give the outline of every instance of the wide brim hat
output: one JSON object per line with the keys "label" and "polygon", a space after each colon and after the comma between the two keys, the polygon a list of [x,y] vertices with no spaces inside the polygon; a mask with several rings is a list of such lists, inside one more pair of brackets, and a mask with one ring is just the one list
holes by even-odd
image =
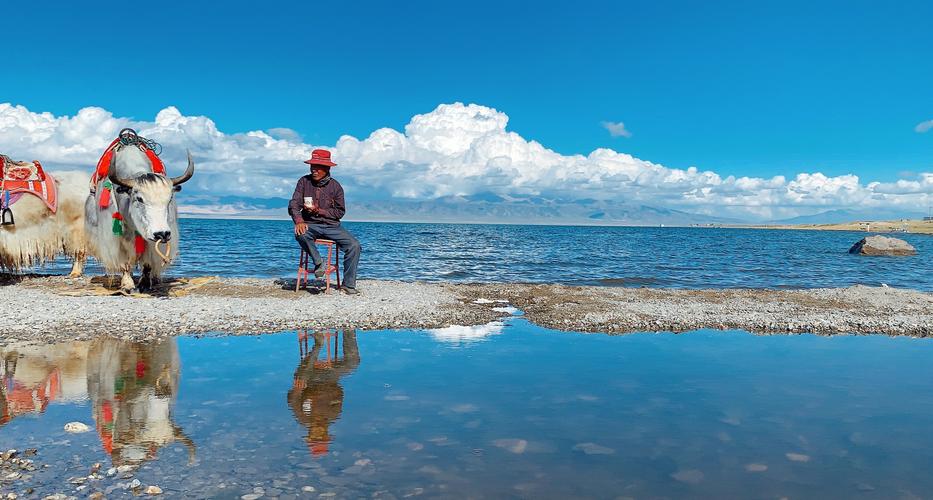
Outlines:
{"label": "wide brim hat", "polygon": [[315,165],[327,167],[332,167],[338,165],[331,161],[331,155],[330,151],[322,149],[316,149],[312,151],[311,158],[303,162],[313,166]]}

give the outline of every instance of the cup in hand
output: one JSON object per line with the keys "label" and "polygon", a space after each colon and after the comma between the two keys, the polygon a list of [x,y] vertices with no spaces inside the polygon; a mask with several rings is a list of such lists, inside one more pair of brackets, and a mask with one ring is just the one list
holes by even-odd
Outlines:
{"label": "cup in hand", "polygon": [[304,202],[304,207],[308,209],[314,208],[313,207],[313,197],[308,196],[303,198]]}

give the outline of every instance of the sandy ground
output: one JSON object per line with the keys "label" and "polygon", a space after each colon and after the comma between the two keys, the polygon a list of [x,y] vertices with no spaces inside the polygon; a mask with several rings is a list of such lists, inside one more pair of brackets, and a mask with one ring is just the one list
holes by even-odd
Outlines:
{"label": "sandy ground", "polygon": [[640,288],[572,287],[556,285],[519,285],[504,284],[464,286],[460,293],[477,299],[503,298],[524,312],[530,321],[545,327],[562,330],[615,333],[638,331],[687,331],[701,328],[740,329],[762,333],[870,334],[875,333],[924,337],[933,336],[933,294],[893,288],[857,286],[836,289],[782,290],[729,289],[723,290],[679,290]]}
{"label": "sandy ground", "polygon": [[559,330],[616,333],[639,331],[684,331],[702,328],[739,329],[767,333],[875,333],[924,337],[933,336],[933,294],[915,291],[857,286],[848,288],[789,291],[763,290],[674,290],[515,284],[473,285],[383,281],[361,281],[359,296],[292,291],[290,284],[270,279],[224,278],[179,279],[153,294],[128,297],[114,295],[99,278],[71,279],[59,276],[0,277],[0,300],[4,311],[0,318],[0,344],[14,340],[50,342],[110,335],[128,339],[144,339],[158,336],[202,333],[245,334],[311,328],[441,328],[452,325],[475,325],[488,323],[508,314],[500,309],[505,301],[523,311],[532,323]]}
{"label": "sandy ground", "polygon": [[[869,228],[871,233],[877,233],[900,232],[906,229],[908,233],[929,234],[933,234],[933,221],[913,220],[908,220],[904,221],[871,221]],[[805,230],[827,230],[850,231],[865,231],[865,226],[860,222],[847,222],[849,223],[828,224],[773,225],[763,226],[741,226],[744,227],[750,227],[758,229],[782,229]]]}

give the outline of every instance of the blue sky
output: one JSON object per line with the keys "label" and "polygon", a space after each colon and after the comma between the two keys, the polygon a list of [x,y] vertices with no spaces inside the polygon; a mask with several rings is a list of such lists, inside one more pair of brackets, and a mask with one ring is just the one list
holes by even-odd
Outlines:
{"label": "blue sky", "polygon": [[[597,148],[607,148],[674,169],[713,170],[720,176],[793,177],[802,172],[859,176],[861,182],[893,182],[933,171],[933,132],[917,133],[915,126],[933,118],[933,40],[930,34],[933,2],[585,2],[559,3],[501,2],[469,2],[161,2],[157,4],[89,6],[71,2],[45,3],[14,2],[4,6],[4,24],[22,27],[20,37],[7,37],[2,47],[4,69],[19,76],[0,83],[0,101],[66,117],[89,105],[101,107],[118,117],[149,121],[166,106],[175,106],[186,116],[207,116],[226,134],[284,127],[297,131],[308,144],[334,144],[343,133],[362,138],[383,126],[402,131],[415,114],[428,113],[442,103],[476,103],[508,114],[508,129],[564,155],[587,154]],[[611,136],[603,122],[623,122],[631,137]]]}
{"label": "blue sky", "polygon": [[[72,114],[85,105],[101,106],[120,116],[149,117],[167,105],[176,105],[186,114],[210,116],[227,132],[289,126],[310,141],[332,143],[342,133],[364,136],[380,126],[402,127],[413,114],[428,111],[442,102],[476,102],[509,113],[511,128],[562,153],[585,153],[597,147],[609,147],[673,167],[695,166],[728,174],[767,176],[817,170],[829,175],[853,172],[880,180],[893,180],[901,172],[933,168],[933,134],[917,134],[913,126],[933,117],[933,39],[928,31],[933,14],[932,2],[606,2],[536,3],[495,1],[464,4],[448,2],[228,2],[222,3],[164,2],[133,13],[124,2],[96,8],[73,2],[52,3],[12,2],[3,8],[6,26],[23,26],[22,37],[4,40],[4,67],[22,77],[4,80],[2,100],[57,114]],[[623,121],[633,136],[614,138],[599,126],[602,121]]]}

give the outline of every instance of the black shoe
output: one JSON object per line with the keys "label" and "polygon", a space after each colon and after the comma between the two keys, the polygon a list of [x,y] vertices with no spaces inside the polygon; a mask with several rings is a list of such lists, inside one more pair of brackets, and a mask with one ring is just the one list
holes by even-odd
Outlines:
{"label": "black shoe", "polygon": [[320,264],[315,266],[313,272],[314,276],[317,278],[322,278],[326,274],[325,270],[325,266],[323,262]]}
{"label": "black shoe", "polygon": [[342,286],[339,290],[348,295],[356,295],[360,293],[356,288],[346,287],[347,286]]}

